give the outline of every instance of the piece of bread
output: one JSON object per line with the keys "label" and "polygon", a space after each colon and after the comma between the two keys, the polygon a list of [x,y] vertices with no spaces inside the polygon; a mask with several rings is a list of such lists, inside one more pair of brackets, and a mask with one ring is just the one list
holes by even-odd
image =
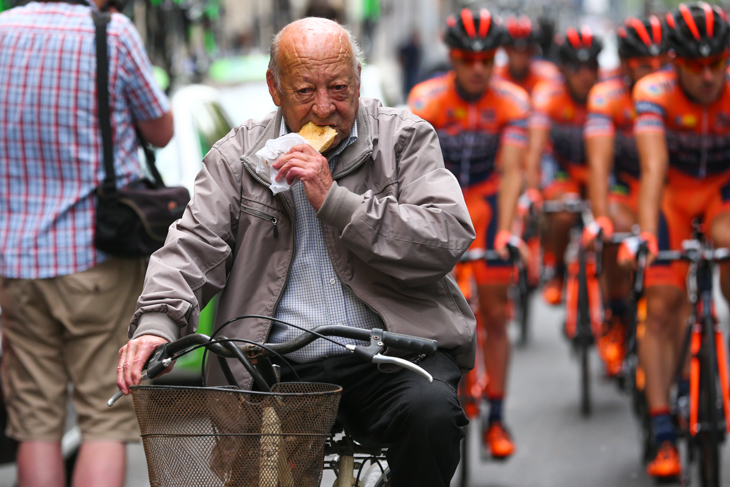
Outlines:
{"label": "piece of bread", "polygon": [[302,127],[298,134],[305,138],[309,144],[313,146],[318,152],[322,153],[330,147],[337,135],[337,131],[329,126],[319,126],[310,121]]}

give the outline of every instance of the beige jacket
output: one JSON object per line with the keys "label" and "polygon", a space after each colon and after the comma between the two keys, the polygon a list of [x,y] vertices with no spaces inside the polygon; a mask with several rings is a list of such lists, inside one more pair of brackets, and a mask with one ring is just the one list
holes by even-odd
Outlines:
{"label": "beige jacket", "polygon": [[[404,110],[382,107],[377,100],[361,100],[357,118],[358,140],[343,151],[333,173],[334,183],[318,213],[330,258],[341,282],[382,317],[387,330],[439,340],[440,348],[449,352],[464,370],[474,366],[475,317],[449,272],[476,236],[458,183],[444,166],[437,136],[430,124]],[[247,121],[218,142],[205,157],[203,167],[196,180],[194,195],[182,218],[171,227],[165,246],[151,257],[143,291],[130,325],[130,336],[153,334],[172,340],[196,330],[200,309],[221,290],[216,319],[216,327],[235,317],[251,314],[273,316],[287,281],[294,248],[294,205],[290,192],[272,195],[267,177],[255,173],[255,153],[280,132],[281,110],[260,121]],[[222,335],[260,341],[266,340],[272,322],[262,319],[246,319],[227,326]],[[243,375],[242,367],[233,371]]]}

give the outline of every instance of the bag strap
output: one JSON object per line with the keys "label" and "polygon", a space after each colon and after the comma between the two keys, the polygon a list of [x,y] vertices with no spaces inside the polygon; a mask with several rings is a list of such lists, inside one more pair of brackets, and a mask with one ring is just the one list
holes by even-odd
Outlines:
{"label": "bag strap", "polygon": [[110,14],[92,10],[91,12],[95,26],[96,40],[97,76],[96,81],[99,122],[102,138],[105,175],[101,188],[103,194],[109,196],[117,194],[112,138],[109,93],[108,87],[109,83],[108,68],[107,25],[111,19]]}
{"label": "bag strap", "polygon": [[[92,9],[91,13],[94,21],[96,37],[97,78],[96,81],[99,122],[102,138],[105,176],[101,188],[102,195],[114,197],[117,193],[111,125],[111,119],[109,95],[109,78],[108,74],[109,68],[107,40],[107,25],[111,19],[111,14],[107,12],[102,12]],[[136,134],[140,145],[144,152],[149,170],[158,187],[164,187],[164,183],[160,174],[155,165],[155,156],[153,151],[146,143],[139,129],[135,126]]]}

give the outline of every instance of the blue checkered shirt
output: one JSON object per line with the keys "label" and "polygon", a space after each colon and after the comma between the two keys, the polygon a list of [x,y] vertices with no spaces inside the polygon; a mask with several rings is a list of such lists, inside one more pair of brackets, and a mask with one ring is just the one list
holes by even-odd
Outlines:
{"label": "blue checkered shirt", "polygon": [[[276,318],[310,329],[327,324],[338,324],[367,329],[382,327],[382,319],[365,304],[355,296],[350,288],[342,284],[334,270],[324,240],[321,223],[316,217],[316,212],[307,199],[302,184],[298,181],[292,188],[296,214],[294,242],[295,250],[288,282],[275,314]],[[318,340],[287,357],[296,362],[309,362],[335,355],[347,353],[345,349],[322,339]],[[303,332],[293,328],[274,323],[269,338],[269,342],[280,343],[294,338]],[[355,122],[349,139],[343,141],[328,156],[329,165],[332,172],[342,151],[357,140],[357,125]],[[359,343],[349,339],[335,339],[342,344]],[[283,121],[280,136],[289,132]]]}
{"label": "blue checkered shirt", "polygon": [[[94,249],[95,191],[103,178],[103,160],[96,99],[96,68],[95,31],[89,6],[60,3],[32,3],[0,14],[0,275],[11,278],[41,279],[76,273],[94,267],[108,257]],[[124,15],[114,14],[108,28],[109,68],[109,88],[114,159],[118,185],[122,186],[142,175],[134,122],[159,118],[169,110],[166,98],[154,81],[150,64],[141,40],[132,23]]]}

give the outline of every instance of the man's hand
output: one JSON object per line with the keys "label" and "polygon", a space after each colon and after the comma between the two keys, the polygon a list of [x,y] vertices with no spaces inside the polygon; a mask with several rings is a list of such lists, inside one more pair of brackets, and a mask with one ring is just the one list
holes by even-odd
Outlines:
{"label": "man's hand", "polygon": [[298,178],[304,186],[305,194],[309,202],[316,211],[320,209],[333,182],[327,159],[308,144],[302,144],[293,147],[290,151],[273,164],[274,168],[279,170],[275,180],[280,181],[285,178],[288,183],[292,184]]}
{"label": "man's hand", "polygon": [[521,259],[525,262],[528,260],[527,247],[524,242],[520,237],[513,235],[508,230],[502,230],[497,233],[494,242],[494,248],[501,258],[506,260],[510,258],[510,254],[507,246],[508,244],[518,249]]}
{"label": "man's hand", "polygon": [[529,188],[519,198],[517,205],[517,211],[520,216],[524,216],[528,214],[531,208],[539,209],[543,202],[542,193],[537,189],[533,188]]}
{"label": "man's hand", "polygon": [[590,245],[599,233],[600,231],[604,239],[610,239],[614,232],[614,227],[612,221],[607,216],[602,216],[595,219],[592,223],[585,227],[583,234],[583,240],[585,245]]}
{"label": "man's hand", "polygon": [[657,238],[652,232],[641,232],[639,236],[629,238],[623,241],[619,247],[617,261],[622,267],[630,269],[635,269],[638,250],[642,244],[646,245],[648,252],[646,263],[647,267],[655,259],[659,251]]}
{"label": "man's hand", "polygon": [[[120,349],[118,357],[117,378],[117,384],[121,392],[126,395],[129,394],[129,386],[140,384],[141,380],[143,367],[154,351],[158,346],[168,342],[166,339],[153,335],[143,335],[128,342],[125,346]],[[169,369],[164,372],[163,373],[169,372]]]}

